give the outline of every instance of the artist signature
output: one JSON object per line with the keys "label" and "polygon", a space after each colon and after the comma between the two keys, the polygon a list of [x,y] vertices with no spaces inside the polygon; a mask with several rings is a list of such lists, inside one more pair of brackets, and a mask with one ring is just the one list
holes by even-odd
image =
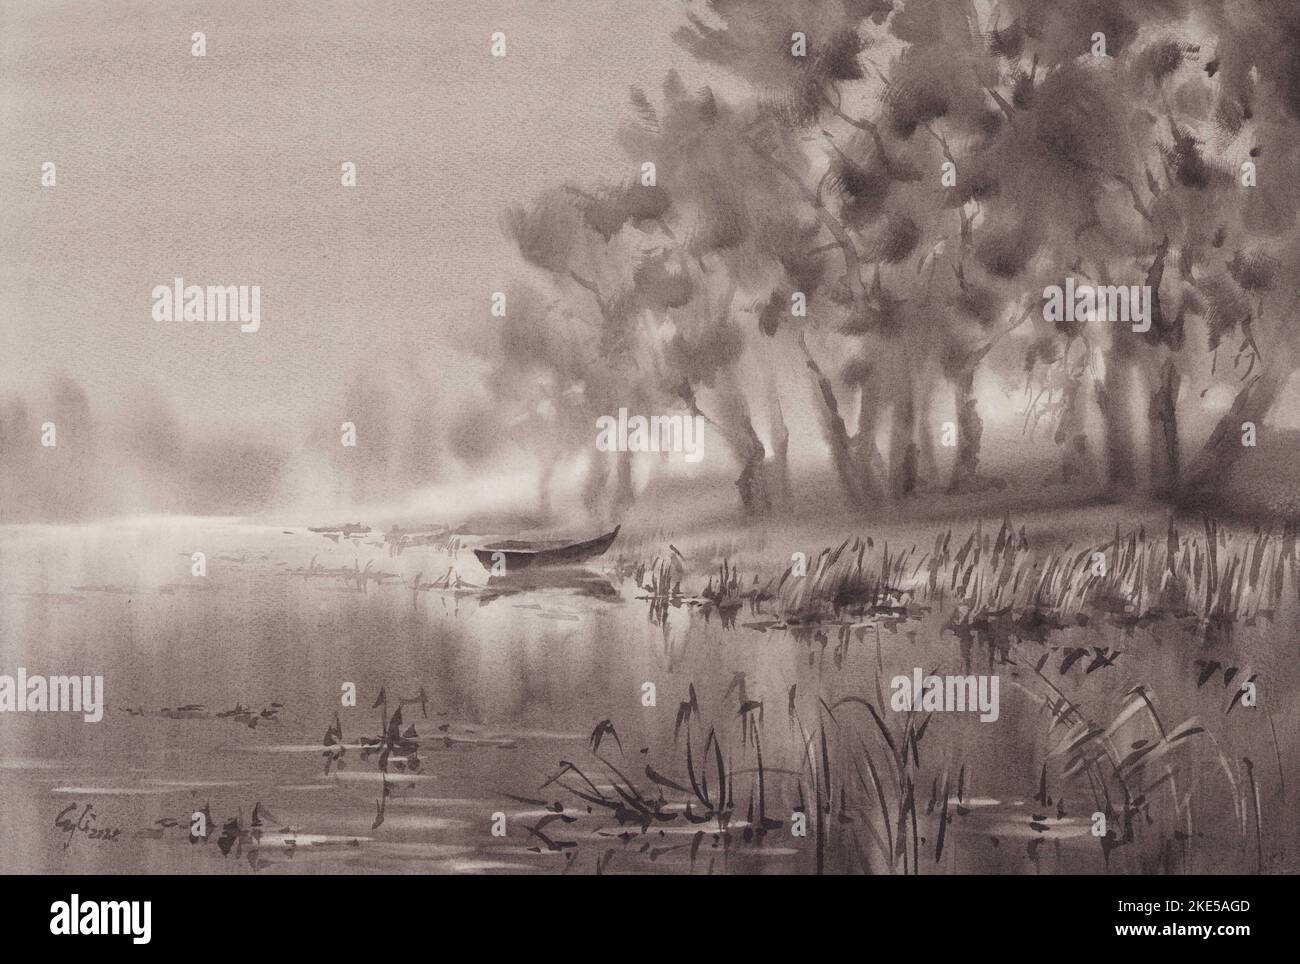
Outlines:
{"label": "artist signature", "polygon": [[82,805],[74,803],[64,808],[54,819],[54,827],[66,834],[64,849],[68,849],[78,834],[84,834],[87,839],[101,841],[118,842],[122,829],[95,825],[99,816],[94,811],[92,803],[87,803],[78,815],[74,813]]}

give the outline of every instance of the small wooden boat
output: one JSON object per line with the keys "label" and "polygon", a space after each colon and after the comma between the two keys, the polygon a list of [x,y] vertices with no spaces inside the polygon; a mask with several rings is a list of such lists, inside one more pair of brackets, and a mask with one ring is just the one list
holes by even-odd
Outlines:
{"label": "small wooden boat", "polygon": [[621,525],[610,532],[585,542],[508,540],[487,545],[473,550],[478,561],[490,572],[503,563],[507,574],[527,568],[559,565],[570,566],[600,556],[609,548],[619,533]]}

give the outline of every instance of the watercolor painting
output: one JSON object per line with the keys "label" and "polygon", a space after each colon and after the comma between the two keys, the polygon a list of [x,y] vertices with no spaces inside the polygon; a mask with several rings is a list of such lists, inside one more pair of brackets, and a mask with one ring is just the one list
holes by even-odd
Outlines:
{"label": "watercolor painting", "polygon": [[577,0],[87,5],[59,0],[0,1],[0,872],[32,874],[1272,874],[1300,872],[1300,323],[1300,8],[1288,0]]}

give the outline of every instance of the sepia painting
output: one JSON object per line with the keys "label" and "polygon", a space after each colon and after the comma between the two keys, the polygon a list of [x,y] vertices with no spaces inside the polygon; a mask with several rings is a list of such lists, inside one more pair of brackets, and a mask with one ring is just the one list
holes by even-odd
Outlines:
{"label": "sepia painting", "polygon": [[1300,8],[1291,0],[412,0],[88,4],[64,0],[0,1],[0,872],[24,874],[766,874],[1023,875],[1292,874],[1300,871],[1300,57]]}

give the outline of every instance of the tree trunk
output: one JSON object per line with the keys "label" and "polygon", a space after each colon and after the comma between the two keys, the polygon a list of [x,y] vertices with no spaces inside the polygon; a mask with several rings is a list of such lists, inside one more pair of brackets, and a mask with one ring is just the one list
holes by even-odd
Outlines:
{"label": "tree trunk", "polygon": [[744,511],[751,515],[762,515],[770,512],[772,504],[767,482],[765,449],[748,418],[745,418],[742,438],[733,442],[733,448],[742,464],[742,471],[736,482]]}
{"label": "tree trunk", "polygon": [[920,401],[917,417],[918,464],[917,472],[918,478],[918,485],[927,484],[938,478],[938,463],[934,440],[932,408],[934,383],[932,372],[927,371],[924,384],[925,391],[919,395]]}
{"label": "tree trunk", "polygon": [[[908,496],[916,490],[919,451],[915,441],[916,426],[913,375],[909,366],[900,376],[900,388],[892,407],[889,456],[890,468],[890,491],[893,496]],[[909,360],[903,358],[904,364]]]}
{"label": "tree trunk", "polygon": [[741,471],[736,483],[743,510],[749,515],[762,515],[770,512],[772,504],[767,475],[766,450],[753,425],[747,400],[733,372],[726,372],[715,388],[714,403],[717,407],[710,421],[741,465]]}
{"label": "tree trunk", "polygon": [[538,491],[537,510],[540,518],[546,519],[550,518],[552,507],[551,501],[552,493],[552,483],[559,455],[543,455],[538,482]]}
{"label": "tree trunk", "polygon": [[868,479],[887,479],[888,471],[884,458],[876,444],[877,430],[883,416],[883,401],[880,381],[872,371],[859,382],[859,409],[856,435],[852,439],[853,456],[865,466]]}
{"label": "tree trunk", "polygon": [[770,493],[773,505],[784,513],[793,509],[793,498],[790,480],[788,457],[789,433],[784,418],[775,377],[769,374],[767,384],[772,455],[768,473]]}
{"label": "tree trunk", "polygon": [[1153,495],[1158,498],[1168,498],[1174,495],[1179,486],[1181,461],[1180,456],[1176,405],[1181,379],[1172,356],[1167,351],[1160,366],[1156,388],[1151,394],[1148,410],[1149,442],[1151,457],[1151,486]]}
{"label": "tree trunk", "polygon": [[1263,421],[1273,407],[1296,367],[1294,350],[1282,345],[1269,356],[1263,370],[1240,390],[1229,410],[1219,420],[1206,443],[1188,465],[1183,476],[1182,489],[1187,492],[1210,491],[1220,488],[1248,449],[1242,443],[1243,423],[1250,422],[1255,425],[1257,434],[1261,430]]}
{"label": "tree trunk", "polygon": [[613,500],[612,507],[615,518],[619,517],[635,502],[635,493],[633,485],[631,452],[621,450],[617,455],[617,482]]}
{"label": "tree trunk", "polygon": [[1085,375],[1081,373],[1068,380],[1063,400],[1063,412],[1054,437],[1054,442],[1061,447],[1061,480],[1067,484],[1089,484],[1094,482],[1094,467],[1088,447],[1088,438],[1084,427],[1083,406]]}
{"label": "tree trunk", "polygon": [[852,508],[865,508],[883,495],[883,486],[860,446],[853,443],[862,441],[861,437],[854,439],[849,436],[830,381],[822,372],[801,338],[806,365],[812,375],[820,403],[818,407],[825,439],[830,451],[834,467],[846,500]]}
{"label": "tree trunk", "polygon": [[600,517],[601,501],[607,484],[607,480],[610,468],[610,462],[605,453],[594,453],[591,457],[586,473],[583,489],[583,503],[589,514],[593,517]]}
{"label": "tree trunk", "polygon": [[978,468],[983,428],[974,391],[975,366],[967,366],[960,374],[954,384],[957,416],[957,453],[949,491],[953,493],[969,491],[978,487]]}
{"label": "tree trunk", "polygon": [[1111,489],[1132,489],[1136,484],[1136,473],[1134,463],[1134,436],[1131,405],[1134,371],[1133,363],[1123,355],[1123,347],[1118,344],[1108,354],[1104,382],[1098,393],[1098,402],[1104,417],[1106,430],[1106,451],[1107,483]]}

